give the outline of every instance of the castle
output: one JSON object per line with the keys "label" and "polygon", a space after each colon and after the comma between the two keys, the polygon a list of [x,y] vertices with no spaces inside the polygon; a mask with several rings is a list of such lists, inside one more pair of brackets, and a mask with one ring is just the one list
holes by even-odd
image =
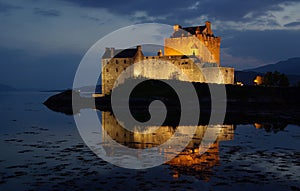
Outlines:
{"label": "castle", "polygon": [[[127,78],[135,78],[142,77],[152,79],[174,79],[186,81],[186,79],[182,79],[175,68],[179,68],[181,72],[188,76],[188,81],[195,82],[226,84],[234,84],[234,68],[220,67],[220,46],[221,38],[214,35],[211,28],[211,23],[207,21],[204,26],[197,26],[184,28],[179,25],[174,25],[174,31],[170,38],[166,38],[164,41],[164,53],[160,49],[156,56],[144,56],[141,45],[135,48],[125,49],[106,48],[104,55],[102,57],[102,94],[109,94],[115,85],[123,83],[126,79],[121,79],[117,80],[121,73],[130,66],[134,66],[129,77]],[[177,67],[171,68],[166,63],[171,63]],[[143,65],[135,65],[135,63],[143,63]],[[143,66],[151,66],[150,68]]]}

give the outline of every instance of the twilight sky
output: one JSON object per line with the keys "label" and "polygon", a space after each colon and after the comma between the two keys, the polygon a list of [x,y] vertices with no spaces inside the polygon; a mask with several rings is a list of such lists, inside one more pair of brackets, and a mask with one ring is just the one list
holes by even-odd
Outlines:
{"label": "twilight sky", "polygon": [[211,21],[214,34],[222,37],[221,48],[221,65],[234,67],[238,69],[244,69],[272,63],[292,57],[300,56],[299,50],[300,44],[300,1],[266,0],[222,0],[218,1],[204,0],[199,1],[195,0],[175,0],[171,1],[153,0],[106,1],[86,0],[0,0],[0,54],[1,58],[0,83],[20,88],[51,89],[67,88],[72,87],[73,80],[77,67],[86,51],[98,40],[104,36],[122,27],[134,24],[154,22],[172,25],[177,24],[184,26],[203,25],[206,20]]}

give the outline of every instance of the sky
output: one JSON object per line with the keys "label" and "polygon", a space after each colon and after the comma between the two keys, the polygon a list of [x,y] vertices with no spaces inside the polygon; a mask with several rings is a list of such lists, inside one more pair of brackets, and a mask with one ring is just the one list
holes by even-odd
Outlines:
{"label": "sky", "polygon": [[126,1],[122,0],[101,1],[89,0],[0,0],[0,53],[1,59],[0,84],[6,84],[21,89],[62,89],[72,87],[74,76],[81,60],[87,51],[93,44],[106,35],[123,27],[135,24],[152,23],[159,23],[171,25],[178,24],[186,26],[204,25],[205,21],[210,21],[215,35],[221,37],[221,65],[233,67],[237,70],[245,69],[273,63],[293,57],[299,57],[300,35],[300,1],[266,0],[221,0],[217,1],[205,0],[198,1],[194,0],[175,0],[171,1],[155,0],[130,0]]}

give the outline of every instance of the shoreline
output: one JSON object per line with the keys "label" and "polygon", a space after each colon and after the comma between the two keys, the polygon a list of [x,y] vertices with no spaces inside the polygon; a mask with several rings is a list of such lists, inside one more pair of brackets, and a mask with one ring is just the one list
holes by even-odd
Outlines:
{"label": "shoreline", "polygon": [[[277,87],[236,86],[230,85],[226,85],[226,93],[227,97],[226,104],[226,115],[224,123],[241,124],[261,122],[287,123],[300,125],[300,88],[296,87],[283,88]],[[63,113],[68,115],[72,115],[80,112],[80,109],[87,108],[96,109],[100,111],[107,111],[112,112],[110,94],[102,97],[91,98],[81,97],[78,92],[68,90],[50,97],[43,103],[49,108],[54,111]],[[166,96],[162,95],[151,97],[145,97],[146,91],[139,91],[130,98],[130,108],[132,112],[144,117],[148,114],[147,109],[152,100],[160,100],[164,102],[168,109],[169,115],[166,120],[168,124],[173,124],[172,116],[176,116],[181,109],[176,105],[178,100],[167,92]],[[211,101],[209,97],[210,95],[206,84],[194,84],[199,96],[200,108],[200,124],[208,123],[211,111]],[[72,100],[74,104],[72,108]]]}

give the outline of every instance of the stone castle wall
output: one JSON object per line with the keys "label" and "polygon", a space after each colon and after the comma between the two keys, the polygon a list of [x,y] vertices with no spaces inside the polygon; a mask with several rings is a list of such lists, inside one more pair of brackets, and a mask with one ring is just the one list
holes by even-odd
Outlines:
{"label": "stone castle wall", "polygon": [[131,58],[113,58],[109,59],[102,59],[102,93],[107,94],[109,94],[114,86],[115,83],[119,84],[120,82],[116,81],[117,79],[124,70],[129,66],[133,64],[134,60]]}
{"label": "stone castle wall", "polygon": [[[104,65],[102,73],[102,93],[107,94],[113,89],[114,85],[118,86],[124,82],[126,78],[135,78],[142,77],[152,79],[174,79],[183,81],[187,81],[205,83],[232,84],[234,83],[234,68],[216,67],[204,67],[200,64],[195,64],[193,60],[188,58],[184,59],[178,58],[180,57],[174,58],[162,57],[155,56],[157,57],[146,57],[137,64],[132,67],[129,75],[125,76],[125,78],[118,78],[122,72],[134,63],[134,59],[122,58],[114,58],[109,61],[109,59],[103,61],[109,63]],[[167,63],[174,65],[174,67],[170,67]],[[181,71],[185,75],[179,75]],[[183,76],[188,77],[188,80],[182,77]]]}
{"label": "stone castle wall", "polygon": [[[170,59],[165,57],[151,57],[151,59],[145,59],[139,64],[134,65],[134,73],[133,77],[135,78],[140,76],[151,79],[174,79],[184,81],[199,81],[200,77],[200,73],[198,72],[197,74],[197,67],[191,59],[182,59],[174,58]],[[190,80],[187,80],[187,78],[183,78],[183,77],[184,76],[179,74],[182,73]]]}
{"label": "stone castle wall", "polygon": [[234,84],[234,70],[233,68],[221,67],[210,67],[206,68],[202,68],[202,70],[204,74],[205,78],[203,82],[202,80],[201,82],[210,83],[227,84]]}

